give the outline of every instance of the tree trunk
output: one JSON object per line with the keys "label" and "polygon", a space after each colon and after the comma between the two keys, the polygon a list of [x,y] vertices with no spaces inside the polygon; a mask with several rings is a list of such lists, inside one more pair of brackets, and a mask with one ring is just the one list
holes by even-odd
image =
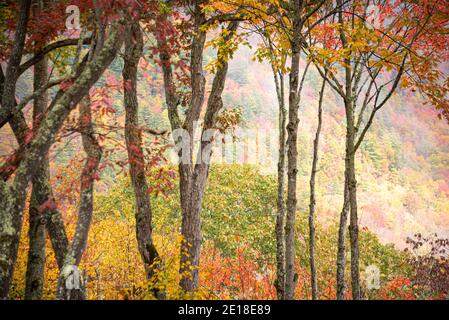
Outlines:
{"label": "tree trunk", "polygon": [[[359,259],[358,236],[358,221],[357,208],[356,187],[357,183],[355,173],[355,163],[356,141],[357,128],[355,123],[356,93],[359,79],[352,65],[352,58],[349,56],[344,58],[345,84],[345,91],[343,95],[346,117],[346,139],[345,162],[345,199],[340,226],[340,232],[346,233],[346,223],[347,217],[342,217],[347,214],[347,209],[349,206],[350,214],[350,231],[351,253],[351,272],[352,294],[353,299],[357,300],[361,299],[360,290]],[[344,24],[343,13],[342,9],[338,11],[338,20],[341,25],[340,32],[340,38],[343,48],[351,50],[345,33],[343,28]],[[339,278],[337,283],[338,295],[341,300],[343,297],[341,286],[344,288],[344,265],[342,270],[337,270]],[[339,256],[337,261],[337,268],[341,269],[341,265],[343,258]],[[337,0],[337,5],[342,6],[342,0]],[[340,251],[340,245],[344,246],[344,243],[339,243],[339,251]],[[341,237],[342,242],[346,235]],[[339,252],[340,256],[343,253]]]}
{"label": "tree trunk", "polygon": [[[48,157],[45,157],[32,180],[33,185],[29,211],[29,230],[28,234],[29,246],[28,258],[26,276],[25,299],[34,300],[41,299],[42,295],[45,260],[45,223],[44,215],[46,206],[50,205],[43,191],[49,178],[49,164]],[[35,65],[34,72],[34,90],[36,91],[47,83],[48,77],[47,71],[48,65],[46,57]],[[48,102],[47,92],[34,99],[33,114],[33,127],[37,127],[46,110]]]}
{"label": "tree trunk", "polygon": [[[39,292],[39,289],[33,291],[31,287],[37,288],[41,286],[39,265],[43,259],[42,257],[44,253],[41,246],[43,230],[41,224],[45,224],[53,246],[59,268],[62,267],[63,261],[67,248],[68,242],[63,221],[60,212],[52,206],[55,203],[52,190],[49,179],[48,159],[44,156],[42,167],[37,170],[36,175],[33,179],[33,188],[32,199],[30,205],[30,231],[29,240],[36,236],[36,240],[30,241],[30,249],[32,253],[29,257],[29,262],[34,261],[27,268],[27,280],[25,297],[31,299],[41,296],[30,291]],[[18,143],[20,147],[19,152],[26,153],[26,135],[29,129],[22,111],[14,113],[9,122]],[[34,113],[35,131],[47,106],[47,96],[45,94],[35,99]],[[36,63],[35,72],[37,74],[42,73],[40,80],[36,81],[34,87],[37,89],[46,84],[47,79],[46,68],[44,66],[45,62],[40,66]],[[2,69],[0,71],[0,95],[3,95],[3,87],[5,79]],[[2,178],[6,181],[10,175],[8,171]],[[38,210],[43,204],[47,204],[43,210]],[[18,157],[18,165],[22,157]],[[15,166],[12,166],[11,171],[15,170]]]}
{"label": "tree trunk", "polygon": [[284,200],[285,178],[286,129],[287,111],[285,107],[284,84],[284,76],[279,72],[279,77],[275,69],[273,70],[279,107],[279,153],[277,179],[277,211],[275,232],[276,234],[276,257],[277,267],[276,282],[275,282],[278,300],[283,300],[285,297],[285,205]]}
{"label": "tree trunk", "polygon": [[[78,300],[84,298],[83,288],[73,288],[73,290],[65,286],[67,279],[71,275],[66,272],[71,271],[73,266],[79,266],[83,254],[87,243],[88,235],[92,220],[94,192],[94,183],[98,174],[98,167],[100,163],[102,155],[102,149],[98,143],[94,135],[95,134],[92,122],[90,99],[87,95],[80,103],[80,127],[83,147],[87,157],[81,174],[80,201],[78,213],[78,218],[74,237],[68,249],[68,251],[64,259],[64,265],[59,275],[57,295],[58,299],[74,299]],[[82,285],[83,281],[79,284]]]}
{"label": "tree trunk", "polygon": [[343,300],[346,288],[345,279],[346,255],[346,250],[347,222],[349,210],[348,178],[348,164],[345,160],[345,168],[344,191],[344,199],[343,208],[340,215],[340,218],[338,234],[338,241],[337,264],[337,300]]}
{"label": "tree trunk", "polygon": [[131,27],[125,42],[125,52],[123,73],[124,89],[124,101],[126,114],[125,127],[125,134],[129,163],[129,170],[135,195],[136,209],[135,215],[136,221],[136,235],[139,251],[143,261],[147,278],[150,282],[149,288],[155,298],[161,299],[165,298],[164,288],[161,288],[157,280],[157,273],[160,268],[160,262],[159,255],[153,243],[152,236],[152,212],[149,193],[145,173],[145,163],[142,145],[142,138],[139,129],[137,89],[137,73],[138,63],[143,51],[143,39],[139,24],[135,23]]}
{"label": "tree trunk", "polygon": [[12,110],[15,105],[16,101],[15,93],[17,80],[18,80],[20,63],[21,63],[27,30],[31,4],[31,0],[21,0],[19,6],[19,11],[17,20],[17,24],[14,36],[14,40],[12,49],[6,69],[2,100],[2,108],[0,108],[0,116],[2,118]]}
{"label": "tree trunk", "polygon": [[[181,248],[180,271],[181,278],[180,285],[184,291],[189,292],[196,290],[198,288],[199,280],[200,247],[201,243],[201,231],[200,210],[197,203],[194,208],[192,203],[193,197],[184,194],[184,198],[189,198],[189,203],[186,208],[182,208],[182,215],[183,213],[181,231],[182,239]],[[182,183],[183,185],[181,190],[186,190],[186,184]],[[199,190],[199,186],[195,187],[197,194]]]}
{"label": "tree trunk", "polygon": [[318,123],[314,141],[313,146],[313,156],[311,173],[310,182],[310,193],[309,216],[309,247],[310,261],[311,277],[312,299],[317,301],[318,297],[318,291],[317,276],[315,256],[315,208],[316,204],[315,191],[315,183],[317,170],[319,147],[322,123],[322,108],[326,79],[324,79],[321,89],[319,98],[318,113]]}
{"label": "tree trunk", "polygon": [[[347,128],[346,137],[345,164],[345,197],[346,195],[344,210],[349,207],[350,217],[350,225],[349,229],[351,250],[351,274],[352,296],[354,300],[361,300],[359,265],[358,223],[357,202],[356,190],[357,186],[355,171],[355,143],[356,131],[354,113],[354,105],[352,99],[347,97],[345,100],[346,118],[346,124]],[[344,226],[345,230],[346,232],[346,226]]]}
{"label": "tree trunk", "polygon": [[204,101],[205,89],[205,85],[206,81],[203,72],[203,54],[206,38],[206,32],[201,29],[206,18],[201,8],[203,1],[197,1],[195,6],[193,15],[195,23],[195,35],[192,41],[190,66],[191,68],[191,84],[192,94],[190,107],[185,119],[183,127],[188,132],[189,142],[189,151],[188,164],[180,159],[179,171],[180,175],[180,184],[182,215],[181,234],[183,238],[180,251],[180,276],[181,274],[180,286],[184,291],[189,292],[196,290],[198,287],[198,279],[200,255],[201,235],[200,208],[202,203],[194,203],[195,198],[194,193],[196,190],[196,200],[199,201],[201,191],[198,185],[194,187],[194,175],[192,167],[193,157],[195,130],[194,126],[199,119]]}
{"label": "tree trunk", "polygon": [[285,267],[286,271],[285,286],[285,299],[290,300],[294,300],[297,279],[298,275],[295,272],[295,235],[296,219],[297,197],[296,193],[297,181],[297,158],[298,154],[297,147],[297,137],[299,120],[298,113],[300,92],[299,71],[299,66],[301,50],[301,34],[303,22],[301,20],[301,14],[303,2],[298,0],[293,1],[293,12],[294,16],[293,23],[293,36],[291,42],[292,52],[291,65],[289,79],[289,108],[288,113],[289,121],[287,127],[287,149],[287,158],[288,162],[287,167],[287,217],[285,229]]}
{"label": "tree trunk", "polygon": [[[12,215],[9,209],[22,211],[23,205],[17,208],[14,197],[11,194],[10,188],[2,181],[0,181],[0,194],[4,202],[3,210],[0,210],[0,219],[1,223],[0,228],[0,299],[7,299],[13,274],[20,237],[20,228],[22,224],[22,215]],[[26,35],[31,3],[31,0],[21,0],[19,6],[18,20],[14,38],[14,42],[6,70],[2,98],[2,108],[0,108],[0,115],[6,114],[10,112],[16,103],[15,94],[16,84],[19,72],[19,68],[22,57]]]}
{"label": "tree trunk", "polygon": [[[181,264],[180,273],[182,277],[180,284],[185,291],[192,291],[198,289],[198,276],[200,257],[201,235],[201,221],[200,216],[202,203],[210,167],[210,161],[212,154],[212,145],[215,132],[214,128],[216,124],[218,114],[223,109],[222,95],[228,70],[228,61],[224,60],[221,64],[214,77],[210,94],[207,105],[201,136],[200,146],[192,175],[188,185],[191,193],[186,195],[189,200],[187,207],[186,215],[183,216],[181,232],[183,237],[183,241],[181,247]],[[228,42],[234,35],[239,24],[238,22],[230,22],[227,28],[228,33],[223,39]],[[193,147],[193,129],[190,136],[192,145]],[[217,56],[220,57],[223,55],[220,48]]]}
{"label": "tree trunk", "polygon": [[[288,137],[287,142],[288,150],[287,154],[288,158],[288,169],[287,173],[288,179],[287,208],[287,218],[285,230],[286,241],[285,259],[286,263],[286,275],[285,298],[289,300],[293,300],[296,285],[297,275],[294,268],[295,256],[295,228],[296,214],[297,198],[296,194],[297,178],[297,135],[299,119],[298,118],[298,111],[296,89],[290,89],[289,110],[289,122],[287,127]],[[290,87],[293,88],[297,88],[298,79],[299,57],[299,52],[293,54],[292,63],[293,68],[291,72]]]}
{"label": "tree trunk", "polygon": [[[80,200],[76,228],[74,237],[68,248],[67,252],[64,258],[64,263],[59,275],[57,291],[57,298],[64,300],[80,300],[87,299],[87,279],[83,279],[78,267],[86,247],[90,228],[92,220],[94,196],[94,184],[99,175],[98,170],[101,160],[103,151],[97,140],[92,120],[91,103],[89,93],[87,93],[81,100],[79,104],[79,124],[82,140],[83,148],[87,156],[81,173],[80,184]],[[102,54],[103,47],[107,46],[104,41],[105,27],[100,19],[98,9],[96,12],[97,23],[92,46],[88,54],[87,59],[90,63]],[[127,41],[132,41],[132,39],[127,39]]]}
{"label": "tree trunk", "polygon": [[[361,300],[359,262],[358,222],[356,191],[357,183],[355,173],[355,155],[353,151],[355,131],[348,128],[347,132],[346,143],[345,170],[344,203],[340,219],[338,246],[337,263],[337,299],[343,300],[346,288],[345,280],[346,250],[346,233],[348,214],[350,212],[350,225],[349,229],[351,253],[351,275],[352,297],[355,300]],[[354,133],[350,134],[352,130]]]}
{"label": "tree trunk", "polygon": [[[67,251],[68,241],[63,220],[60,212],[52,205],[55,204],[52,187],[50,183],[49,169],[46,169],[37,175],[48,174],[45,182],[44,177],[38,178],[39,182],[39,196],[41,200],[38,202],[51,204],[45,208],[45,212],[41,214],[51,241],[59,269],[62,268],[64,257]],[[25,153],[26,143],[25,141],[26,133],[30,130],[27,124],[23,113],[21,112],[14,113],[9,123],[19,145],[20,145],[19,152]],[[4,76],[2,70],[0,70],[0,95],[2,95],[3,91]],[[10,174],[6,172],[6,175],[1,177],[6,181],[9,178]],[[43,161],[49,161],[44,156]],[[22,159],[18,159],[18,165]],[[44,162],[43,167],[47,166]]]}
{"label": "tree trunk", "polygon": [[[194,127],[199,119],[204,101],[205,87],[205,78],[203,74],[203,53],[206,37],[203,25],[206,19],[201,7],[202,1],[197,1],[193,13],[195,23],[190,55],[191,93],[191,102],[182,125],[177,108],[181,101],[176,91],[176,87],[173,78],[171,54],[166,45],[167,35],[159,31],[164,28],[164,23],[170,23],[164,15],[157,21],[158,29],[156,35],[164,77],[164,88],[172,132],[182,129],[186,134],[181,138],[175,138],[175,143],[182,142],[183,148],[178,152],[179,162],[178,166],[180,197],[182,216],[181,230],[182,240],[180,252],[180,287],[187,292],[195,291],[198,287],[198,276],[200,257],[201,235],[201,227],[200,214],[204,192],[209,172],[209,163],[202,160],[204,156],[209,159],[212,152],[209,130],[215,127],[217,115],[223,106],[221,99],[229,63],[223,60],[214,78],[207,107],[201,136],[202,140],[200,144],[198,162],[192,168],[192,153],[194,149]],[[235,33],[239,22],[231,22],[228,26],[229,33],[225,36],[225,40],[229,40]],[[218,58],[223,53],[218,52]],[[183,142],[182,139],[189,139]]]}
{"label": "tree trunk", "polygon": [[[357,216],[356,186],[355,173],[355,164],[354,145],[355,129],[353,125],[353,117],[349,116],[352,114],[352,107],[348,108],[345,156],[345,171],[344,194],[344,203],[340,218],[338,246],[337,261],[337,299],[343,300],[346,288],[345,279],[346,251],[346,239],[348,214],[350,214],[350,224],[353,225],[353,218]],[[357,273],[353,274],[353,271],[358,271],[358,248],[352,246],[358,245],[357,235],[358,230],[356,230],[356,234],[351,234],[351,225],[350,227],[351,251],[351,281],[354,286],[354,281],[353,277],[356,276],[355,281],[358,282]],[[353,298],[357,299],[360,290],[355,290],[355,293],[353,290]],[[356,217],[355,223],[357,223],[357,219]],[[353,261],[357,258],[357,262]]]}
{"label": "tree trunk", "polygon": [[355,152],[353,151],[350,156],[349,167],[349,190],[350,212],[350,225],[349,229],[351,248],[351,274],[352,296],[354,300],[360,300],[361,298],[360,276],[359,265],[359,247],[358,232],[359,234],[358,225],[358,216],[357,197],[356,193],[357,189],[357,184],[355,172]]}
{"label": "tree trunk", "polygon": [[43,172],[43,168],[41,168],[36,172],[37,177],[33,180],[33,189],[30,202],[29,215],[29,229],[28,233],[29,241],[29,248],[27,266],[26,276],[25,299],[30,300],[40,300],[42,296],[44,278],[45,256],[45,226],[44,219],[41,208],[42,203],[39,200],[37,193],[40,193],[35,189],[39,188],[37,180],[40,178],[46,179],[44,178],[48,176]]}

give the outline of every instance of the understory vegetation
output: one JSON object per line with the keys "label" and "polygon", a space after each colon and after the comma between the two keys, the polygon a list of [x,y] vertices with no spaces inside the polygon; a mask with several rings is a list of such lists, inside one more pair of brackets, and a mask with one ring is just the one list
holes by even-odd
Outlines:
{"label": "understory vegetation", "polygon": [[[176,177],[171,178],[172,189],[163,195],[153,196],[153,209],[157,214],[154,221],[154,240],[164,261],[164,271],[157,275],[159,284],[167,289],[168,298],[229,299],[275,299],[275,248],[274,233],[276,202],[276,176],[261,175],[257,166],[245,165],[217,165],[212,167],[210,181],[205,197],[202,216],[204,245],[201,257],[200,288],[198,292],[186,295],[179,287],[179,256],[181,215],[177,198]],[[110,190],[97,192],[90,238],[81,265],[86,274],[89,298],[94,299],[152,299],[147,290],[148,284],[143,267],[139,261],[139,254],[135,237],[134,197],[128,177],[118,176]],[[391,244],[383,245],[373,232],[366,228],[361,233],[361,267],[363,272],[367,266],[376,265],[380,270],[380,286],[377,290],[364,287],[368,299],[400,299],[445,298],[444,294],[447,287],[431,288],[417,280],[418,272],[429,272],[429,266],[409,264],[414,253],[397,249]],[[335,299],[335,261],[337,224],[325,226],[317,225],[317,242],[318,280],[320,299]],[[25,285],[23,281],[26,268],[27,225],[25,224],[12,291],[12,298],[20,299],[24,297]],[[299,256],[295,267],[299,276],[296,299],[311,299],[309,258],[306,254]],[[58,270],[50,244],[47,240],[47,256],[44,299],[53,299],[58,275]],[[300,219],[298,226],[298,252],[307,253],[307,215],[299,213]],[[66,208],[68,232],[73,233],[70,222],[75,217],[76,207],[68,203]]]}

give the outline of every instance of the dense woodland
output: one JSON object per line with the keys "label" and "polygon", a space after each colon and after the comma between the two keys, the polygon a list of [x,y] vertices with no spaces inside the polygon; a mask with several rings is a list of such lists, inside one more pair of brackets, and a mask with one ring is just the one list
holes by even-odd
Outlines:
{"label": "dense woodland", "polygon": [[16,0],[0,2],[0,299],[58,299],[62,300],[107,299],[349,299],[449,299],[449,269],[449,7],[446,0],[196,0]]}

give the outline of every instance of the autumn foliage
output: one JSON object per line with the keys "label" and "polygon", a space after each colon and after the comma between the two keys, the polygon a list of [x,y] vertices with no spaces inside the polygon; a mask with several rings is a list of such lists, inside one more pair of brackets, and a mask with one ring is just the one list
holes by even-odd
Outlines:
{"label": "autumn foliage", "polygon": [[[449,12],[447,0],[253,1],[249,0],[197,1],[109,0],[12,0],[0,4],[0,299],[211,299],[383,299],[388,300],[447,299],[449,295],[449,190],[449,129]],[[81,272],[81,286],[69,289],[67,282],[78,268]],[[368,270],[375,268],[380,286],[370,286]],[[68,27],[68,6],[73,9],[76,28]]]}

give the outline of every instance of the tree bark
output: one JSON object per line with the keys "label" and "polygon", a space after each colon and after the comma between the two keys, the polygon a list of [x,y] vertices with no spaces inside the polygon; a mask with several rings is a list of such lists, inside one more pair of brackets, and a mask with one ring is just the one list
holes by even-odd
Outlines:
{"label": "tree bark", "polygon": [[135,213],[136,223],[136,235],[139,251],[143,261],[147,278],[150,282],[149,288],[156,299],[165,299],[164,288],[161,287],[157,280],[158,272],[161,266],[159,255],[152,239],[152,212],[148,185],[146,180],[145,171],[145,161],[142,146],[142,138],[139,129],[139,124],[137,90],[137,73],[138,63],[143,51],[143,37],[138,23],[134,23],[130,28],[129,32],[125,41],[125,52],[123,73],[124,89],[124,101],[126,114],[125,127],[125,134],[129,163],[129,170],[134,191],[136,209]]}
{"label": "tree bark", "polygon": [[350,224],[349,229],[351,253],[351,275],[352,297],[355,300],[361,300],[359,262],[358,224],[357,203],[356,189],[357,191],[357,184],[355,172],[355,141],[356,129],[354,125],[354,112],[351,100],[347,102],[345,101],[347,118],[346,146],[345,153],[345,175],[344,198],[344,203],[342,213],[340,218],[339,237],[337,261],[337,299],[344,299],[345,287],[344,277],[346,257],[346,230],[348,214],[349,212]]}
{"label": "tree bark", "polygon": [[[349,56],[344,59],[345,90],[343,97],[345,107],[346,121],[346,138],[345,161],[345,200],[340,223],[340,231],[342,234],[339,240],[339,251],[337,261],[337,276],[339,276],[337,283],[338,298],[343,300],[344,290],[344,260],[344,243],[346,230],[347,208],[349,208],[350,218],[350,234],[351,256],[351,275],[352,297],[355,301],[361,299],[360,283],[359,264],[358,231],[358,224],[357,201],[356,192],[357,184],[355,172],[355,165],[356,139],[357,129],[355,119],[355,115],[356,99],[354,91],[358,84],[358,78],[354,76],[355,72],[352,66],[352,58]],[[340,34],[340,38],[343,48],[351,50],[348,45],[348,41],[344,29],[343,8],[338,11],[338,20],[341,25]],[[337,0],[337,5],[342,6],[342,0]]]}
{"label": "tree bark", "polygon": [[310,193],[309,216],[309,247],[310,261],[311,277],[312,299],[317,301],[318,297],[318,293],[317,274],[315,256],[315,209],[316,205],[315,188],[315,183],[317,170],[318,160],[319,146],[322,124],[322,109],[324,93],[326,82],[324,78],[319,97],[318,114],[318,123],[314,141],[313,146],[313,154],[311,174],[310,181]]}
{"label": "tree bark", "polygon": [[286,142],[286,130],[287,112],[285,105],[284,76],[280,73],[278,74],[274,68],[273,71],[274,76],[279,108],[279,151],[277,179],[277,211],[275,231],[276,235],[276,260],[277,264],[276,285],[277,296],[279,300],[283,300],[285,296],[285,204],[284,200],[285,178],[285,164]]}
{"label": "tree bark", "polygon": [[[57,298],[63,300],[82,300],[87,299],[87,279],[83,279],[78,267],[86,247],[90,228],[92,220],[94,196],[94,184],[99,174],[98,170],[101,160],[103,152],[95,135],[95,131],[92,119],[90,96],[88,92],[81,100],[79,104],[79,124],[82,140],[83,148],[86,154],[86,158],[80,180],[80,198],[76,228],[74,237],[68,248],[67,252],[64,258],[64,263],[59,275],[57,291]],[[95,32],[91,48],[87,56],[87,61],[92,62],[97,56],[101,56],[103,48],[108,46],[104,43],[105,26],[101,20],[98,9],[95,8],[96,21]],[[68,287],[75,279],[78,286],[72,286]]]}
{"label": "tree bark", "polygon": [[340,218],[338,234],[338,240],[337,263],[337,300],[344,300],[344,296],[346,288],[345,279],[346,255],[346,250],[347,222],[349,210],[348,178],[348,170],[346,169],[348,165],[345,160],[345,168],[344,191],[344,195],[343,208],[340,215]]}
{"label": "tree bark", "polygon": [[[49,178],[49,164],[48,157],[45,157],[32,180],[33,184],[29,211],[29,230],[28,234],[29,246],[28,258],[26,276],[25,299],[32,300],[37,300],[42,298],[44,269],[45,265],[45,223],[44,215],[46,206],[50,205],[43,191]],[[47,58],[45,57],[40,62],[35,65],[34,74],[34,89],[35,91],[45,85],[48,80],[47,68],[48,68]],[[46,110],[48,102],[47,92],[45,92],[34,100],[33,113],[33,127],[37,127]]]}
{"label": "tree bark", "polygon": [[358,224],[357,201],[357,197],[356,192],[357,188],[357,184],[355,172],[355,143],[356,131],[354,113],[354,105],[351,97],[345,98],[346,120],[346,137],[345,160],[345,174],[344,197],[344,204],[340,219],[338,248],[337,261],[337,299],[344,299],[345,286],[344,277],[345,268],[346,230],[348,211],[350,216],[350,226],[349,228],[351,252],[351,275],[352,297],[355,300],[361,300],[359,262]]}
{"label": "tree bark", "polygon": [[297,132],[299,120],[297,107],[294,104],[294,100],[290,99],[289,116],[289,123],[287,126],[288,137],[287,142],[288,150],[287,154],[288,158],[288,167],[287,176],[288,181],[287,204],[287,218],[285,230],[286,242],[285,260],[286,260],[286,287],[285,291],[286,299],[293,300],[297,276],[294,269],[295,253],[295,234],[296,216],[297,198],[296,194],[297,176]]}
{"label": "tree bark", "polygon": [[288,135],[287,140],[287,157],[288,161],[287,168],[287,217],[285,229],[285,235],[286,239],[285,244],[285,266],[286,270],[285,299],[290,300],[294,300],[296,284],[298,276],[295,271],[295,235],[296,219],[297,197],[296,186],[297,188],[297,158],[298,154],[297,149],[297,137],[299,120],[298,113],[300,92],[299,79],[299,66],[301,50],[301,34],[303,23],[301,15],[302,8],[304,4],[303,1],[297,0],[292,1],[293,9],[293,36],[291,42],[292,53],[291,64],[289,79],[290,88],[289,99],[289,108],[288,112],[289,120],[287,127],[287,131]]}
{"label": "tree bark", "polygon": [[98,174],[98,169],[102,155],[102,150],[96,138],[92,122],[90,98],[87,96],[79,103],[80,111],[80,127],[83,147],[87,157],[85,161],[81,176],[80,186],[80,201],[78,213],[78,218],[74,238],[70,244],[66,255],[64,259],[64,264],[59,276],[57,296],[58,299],[77,300],[85,298],[84,293],[82,288],[79,289],[69,290],[64,286],[68,276],[67,272],[67,268],[73,266],[78,266],[80,262],[86,246],[92,219],[94,192],[94,183]]}
{"label": "tree bark", "polygon": [[[21,0],[19,6],[19,10],[16,29],[14,36],[14,42],[9,60],[6,66],[6,70],[5,74],[1,71],[0,75],[1,93],[1,99],[0,118],[6,117],[16,105],[16,98],[15,93],[17,81],[20,74],[20,64],[24,49],[31,4],[31,0]],[[8,163],[0,169],[0,175],[4,181],[8,180],[20,162],[22,153],[25,146],[25,135],[29,129],[23,114],[19,113],[12,116],[9,122],[20,146],[19,151],[15,156],[12,163]],[[0,127],[8,121],[4,121]]]}
{"label": "tree bark", "polygon": [[[351,274],[352,296],[354,300],[360,300],[361,298],[360,276],[359,263],[359,241],[358,236],[359,232],[358,225],[358,214],[357,197],[356,193],[357,189],[357,183],[355,171],[355,152],[353,151],[350,156],[349,167],[349,188],[350,214],[350,224],[349,229],[351,248]],[[351,144],[354,145],[354,142]]]}

